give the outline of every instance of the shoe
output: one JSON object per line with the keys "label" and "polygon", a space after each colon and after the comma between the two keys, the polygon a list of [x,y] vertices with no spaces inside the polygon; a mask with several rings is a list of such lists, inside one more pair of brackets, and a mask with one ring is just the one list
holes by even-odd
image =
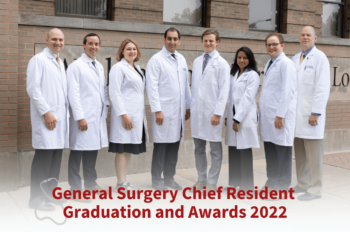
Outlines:
{"label": "shoe", "polygon": [[205,181],[198,181],[193,185],[192,190],[192,192],[195,186],[197,190],[203,190],[203,187],[207,185],[207,182]]}
{"label": "shoe", "polygon": [[207,192],[208,191],[212,190],[216,191],[217,189],[217,188],[216,184],[207,184],[206,187]]}
{"label": "shoe", "polygon": [[87,199],[83,198],[79,199],[73,199],[73,198],[71,199],[77,202],[84,203],[91,203],[92,201],[92,199]]}
{"label": "shoe", "polygon": [[38,203],[36,201],[35,203],[30,201],[29,206],[31,209],[35,209],[41,211],[53,211],[55,210],[55,206],[54,206],[50,204],[44,200]]}
{"label": "shoe", "polygon": [[47,201],[56,205],[62,205],[62,204],[67,202],[68,201],[64,198],[58,199],[56,199],[52,197],[48,197],[48,200]]}
{"label": "shoe", "polygon": [[272,188],[271,187],[265,186],[262,187],[262,188],[258,190],[260,194],[261,191],[265,191],[265,188],[267,187],[267,191],[269,194],[272,190],[276,190]]}
{"label": "shoe", "polygon": [[294,194],[301,193],[306,193],[307,191],[307,190],[302,188],[297,185],[298,186],[296,186],[293,188],[294,192]]}
{"label": "shoe", "polygon": [[116,192],[118,192],[118,189],[121,188],[125,188],[126,191],[139,190],[139,188],[132,186],[126,179],[124,182],[119,184],[118,182],[114,190]]}
{"label": "shoe", "polygon": [[164,184],[165,186],[170,188],[173,189],[177,190],[181,190],[183,189],[182,186],[181,186],[176,182],[174,180],[170,182],[164,182]]}
{"label": "shoe", "polygon": [[95,193],[99,195],[102,193],[99,191],[103,190],[97,185],[96,186],[89,188],[85,188],[85,190],[87,190],[91,192],[92,194],[93,192],[91,191],[96,191],[96,190],[99,192]]}
{"label": "shoe", "polygon": [[237,191],[239,188],[239,186],[235,187],[236,186],[232,186],[228,185],[230,186],[224,188],[223,190],[226,191],[229,189],[227,188],[235,188]]}
{"label": "shoe", "polygon": [[309,201],[319,199],[321,198],[321,196],[317,196],[308,192],[306,192],[306,193],[296,198],[301,201]]}
{"label": "shoe", "polygon": [[167,186],[166,188],[165,185],[163,183],[155,184],[157,183],[152,183],[152,187],[157,190],[163,191],[164,190],[168,190]]}

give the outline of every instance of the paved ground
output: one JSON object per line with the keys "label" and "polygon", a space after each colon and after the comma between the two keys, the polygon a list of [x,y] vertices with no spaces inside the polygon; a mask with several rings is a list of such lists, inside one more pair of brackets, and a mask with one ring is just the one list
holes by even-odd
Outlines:
{"label": "paved ground", "polygon": [[340,152],[338,153],[334,153],[325,155],[324,158],[324,164],[328,164],[329,165],[338,167],[348,169],[350,170],[350,152]]}
{"label": "paved ground", "polygon": [[[125,219],[121,218],[109,219],[96,219],[70,218],[62,227],[49,220],[37,220],[33,210],[28,208],[29,192],[29,187],[20,188],[16,191],[0,193],[0,231],[79,231],[152,231],[215,231],[219,230],[234,231],[295,231],[299,232],[306,231],[328,232],[329,231],[346,232],[350,231],[349,219],[350,215],[350,170],[324,164],[324,189],[322,199],[310,202],[302,202],[295,200],[268,201],[262,200],[227,200],[224,194],[221,200],[187,200],[182,197],[183,192],[180,191],[174,203],[170,203],[170,199],[162,200],[155,200],[151,203],[146,203],[142,200],[117,200],[117,193],[113,193],[113,200],[94,200],[90,205],[69,200],[64,206],[72,206],[73,210],[79,208],[93,209],[98,205],[102,208],[115,208],[119,209],[123,206],[128,209],[140,209],[149,208],[152,213],[151,219]],[[193,205],[197,209],[235,209],[246,209],[246,218],[231,218],[227,215],[223,218],[188,218],[190,210]],[[285,206],[287,218],[249,218],[253,213],[252,206],[260,208],[267,207],[270,215],[273,211],[270,207],[277,207],[276,215],[280,215],[282,211],[279,207]],[[196,169],[177,170],[176,181],[183,186],[192,186],[197,178]],[[128,175],[128,180],[134,185],[139,187],[143,190],[151,189],[151,173]],[[266,179],[266,171],[265,160],[255,160],[254,165],[254,171],[255,185],[262,187]],[[156,219],[156,209],[179,209],[182,205],[184,209],[184,218],[168,219]],[[59,222],[64,222],[63,209],[57,207],[55,212],[38,212],[38,218],[49,217]],[[117,182],[115,177],[103,178],[98,180],[99,185],[106,190]],[[227,186],[228,178],[228,165],[223,165],[218,185]],[[58,185],[64,190],[69,189],[67,181]],[[296,184],[294,161],[292,187]]]}

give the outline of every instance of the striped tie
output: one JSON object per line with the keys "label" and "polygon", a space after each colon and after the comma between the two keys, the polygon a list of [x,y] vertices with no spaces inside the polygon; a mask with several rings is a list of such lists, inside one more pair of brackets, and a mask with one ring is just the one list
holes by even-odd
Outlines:
{"label": "striped tie", "polygon": [[205,54],[204,57],[205,58],[203,64],[203,68],[202,73],[203,73],[206,67],[208,61],[209,55],[210,54]]}

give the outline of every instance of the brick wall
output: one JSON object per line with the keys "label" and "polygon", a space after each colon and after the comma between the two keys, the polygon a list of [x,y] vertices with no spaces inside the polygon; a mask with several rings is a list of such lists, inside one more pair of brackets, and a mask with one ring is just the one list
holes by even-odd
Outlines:
{"label": "brick wall", "polygon": [[19,0],[19,10],[20,14],[33,15],[39,15],[54,16],[55,14],[55,0]]}
{"label": "brick wall", "polygon": [[112,19],[113,21],[130,22],[144,23],[159,24],[163,24],[163,0],[154,0],[150,1],[140,0],[113,0],[113,8]]}
{"label": "brick wall", "polygon": [[207,27],[220,29],[224,29],[246,31],[249,29],[248,18],[249,20],[249,0],[212,0],[208,1],[207,22]]}
{"label": "brick wall", "polygon": [[1,153],[12,153],[17,152],[17,74],[18,46],[18,25],[17,21],[18,15],[18,0],[2,0],[0,3],[0,77],[0,149]]}
{"label": "brick wall", "polygon": [[289,34],[299,34],[303,26],[308,25],[314,26],[316,30],[317,35],[320,36],[321,34],[322,20],[321,16],[323,11],[322,2],[321,0],[286,0],[284,7],[286,7],[284,13],[287,14],[285,23],[282,27],[282,32]]}
{"label": "brick wall", "polygon": [[[45,33],[51,28],[45,27],[19,25],[18,60],[19,58],[18,90],[18,150],[32,150],[31,143],[30,106],[28,97],[26,91],[26,70],[28,62],[34,55],[34,44],[37,43],[45,44]],[[65,45],[81,45],[82,38],[88,33],[93,32],[97,33],[101,36],[102,46],[109,47],[115,47],[119,46],[120,42],[126,38],[131,38],[135,40],[141,48],[148,48],[161,49],[163,41],[163,34],[135,33],[95,30],[89,30],[62,28],[65,35]],[[330,102],[327,108],[327,129],[350,128],[350,112],[346,112],[350,109],[350,102]],[[250,47],[255,54],[266,54],[266,50],[264,45],[264,41],[254,40],[226,39],[224,37],[218,47],[218,51],[226,52],[230,52],[234,53],[237,49],[244,45]],[[319,49],[325,52],[328,57],[343,57],[350,58],[350,52],[347,46],[318,45]],[[181,44],[177,50],[194,51],[203,51],[200,41],[200,37],[190,36],[181,36]],[[298,43],[286,43],[285,51],[287,55],[294,55],[299,52],[300,48]],[[150,109],[147,105],[146,110],[148,120],[149,130],[151,132]],[[189,121],[187,125],[185,138],[191,138],[190,133]],[[7,113],[13,111],[6,110]]]}

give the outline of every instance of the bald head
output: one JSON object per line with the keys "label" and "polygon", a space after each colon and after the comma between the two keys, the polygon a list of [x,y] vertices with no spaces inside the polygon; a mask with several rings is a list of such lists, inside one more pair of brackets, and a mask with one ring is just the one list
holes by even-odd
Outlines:
{"label": "bald head", "polygon": [[309,49],[314,46],[317,39],[316,32],[314,28],[315,27],[309,26],[304,26],[301,31],[299,38],[300,45],[302,46],[303,51],[307,51]]}
{"label": "bald head", "polygon": [[63,38],[64,36],[64,35],[62,31],[60,29],[56,28],[52,28],[49,32],[46,33],[46,38],[49,39],[52,35],[53,34],[61,34]]}
{"label": "bald head", "polygon": [[46,40],[47,45],[51,51],[57,54],[63,49],[64,45],[64,36],[63,32],[59,29],[57,28],[53,28],[47,33]]}

